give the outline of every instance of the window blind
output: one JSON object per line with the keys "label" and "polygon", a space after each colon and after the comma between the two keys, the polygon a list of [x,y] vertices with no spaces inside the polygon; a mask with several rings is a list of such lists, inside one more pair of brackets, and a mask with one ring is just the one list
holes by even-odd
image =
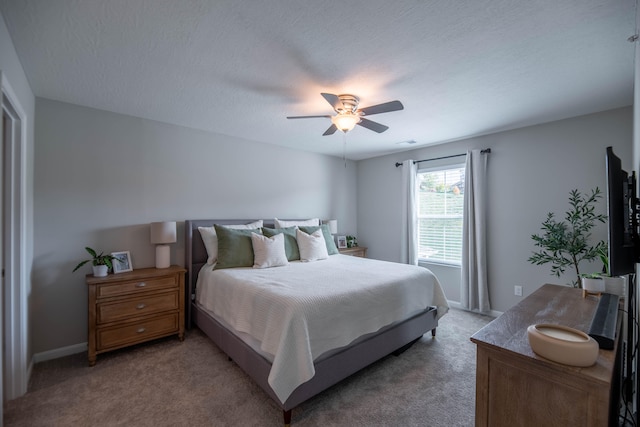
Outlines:
{"label": "window blind", "polygon": [[464,165],[455,165],[443,169],[419,171],[416,181],[416,186],[418,229],[418,255],[419,259],[435,262],[461,265],[464,188]]}

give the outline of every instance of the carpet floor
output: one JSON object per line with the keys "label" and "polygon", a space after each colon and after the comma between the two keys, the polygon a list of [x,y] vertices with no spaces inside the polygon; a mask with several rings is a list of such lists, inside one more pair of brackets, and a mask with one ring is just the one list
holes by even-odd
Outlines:
{"label": "carpet floor", "polygon": [[[101,355],[95,367],[88,367],[86,352],[37,364],[33,370],[27,395],[4,404],[4,426],[282,426],[282,410],[232,362],[199,330],[195,328],[187,332],[185,342],[168,338]],[[436,338],[428,334],[399,356],[387,356],[297,407],[292,411],[292,426],[472,426],[474,422],[476,349],[469,337],[493,319],[489,317],[453,309],[440,320]]]}

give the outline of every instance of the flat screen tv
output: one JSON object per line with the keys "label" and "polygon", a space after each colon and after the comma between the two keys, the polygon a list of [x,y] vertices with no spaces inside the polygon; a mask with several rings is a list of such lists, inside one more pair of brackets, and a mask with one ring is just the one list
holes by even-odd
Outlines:
{"label": "flat screen tv", "polygon": [[[608,242],[609,272],[611,276],[623,276],[628,274],[635,273],[635,265],[638,260],[638,231],[636,184],[636,179],[634,171],[629,175],[621,166],[621,160],[613,152],[612,147],[607,147],[606,152],[608,227]],[[640,371],[636,365],[634,379],[634,360],[638,343],[636,338],[638,333],[635,321],[637,304],[636,300],[635,275],[631,275],[628,281],[626,295],[627,323],[626,352],[624,356],[624,362],[626,366],[626,378],[622,378],[622,392],[626,402],[632,401],[635,392],[636,407],[640,409],[640,392],[634,386],[640,379]]]}
{"label": "flat screen tv", "polygon": [[637,221],[635,214],[636,196],[635,192],[636,180],[634,171],[630,175],[622,168],[620,159],[613,152],[612,147],[607,147],[606,152],[607,187],[608,229],[608,251],[610,276],[621,276],[635,272],[635,264],[637,260],[637,248],[638,244]]}

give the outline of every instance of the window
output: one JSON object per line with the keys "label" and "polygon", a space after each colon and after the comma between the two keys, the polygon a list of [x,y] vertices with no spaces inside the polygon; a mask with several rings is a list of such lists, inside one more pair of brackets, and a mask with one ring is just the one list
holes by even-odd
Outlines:
{"label": "window", "polygon": [[416,179],[416,192],[418,231],[418,259],[426,261],[457,265],[461,265],[464,192],[465,184],[465,169],[464,164],[443,168],[419,170]]}

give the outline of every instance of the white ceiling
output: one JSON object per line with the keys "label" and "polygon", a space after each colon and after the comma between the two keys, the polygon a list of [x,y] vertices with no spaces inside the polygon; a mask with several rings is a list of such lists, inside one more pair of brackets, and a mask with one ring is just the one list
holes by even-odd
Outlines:
{"label": "white ceiling", "polygon": [[[307,0],[243,1],[231,0],[0,0],[0,8],[35,95],[47,98],[252,140],[337,156],[343,156],[343,135],[320,136],[331,125],[329,119],[286,120],[289,115],[332,114],[332,108],[319,93],[353,93],[361,98],[361,107],[399,99],[406,109],[368,117],[391,128],[381,135],[359,126],[346,135],[346,155],[353,160],[630,105],[633,91],[633,44],[626,40],[634,33],[635,0]],[[412,139],[416,145],[399,144]]]}

